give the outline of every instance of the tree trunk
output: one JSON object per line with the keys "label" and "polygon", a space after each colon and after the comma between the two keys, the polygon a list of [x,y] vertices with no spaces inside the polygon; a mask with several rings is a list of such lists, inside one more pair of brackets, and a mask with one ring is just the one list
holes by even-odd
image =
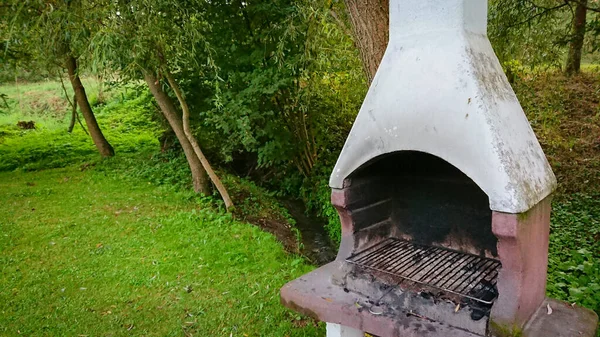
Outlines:
{"label": "tree trunk", "polygon": [[573,23],[573,33],[569,47],[569,52],[566,67],[566,74],[571,75],[579,72],[581,67],[582,52],[586,30],[587,8],[588,0],[580,0],[577,5],[575,12],[575,15]]}
{"label": "tree trunk", "polygon": [[66,60],[66,64],[70,81],[74,90],[77,103],[83,115],[89,132],[93,141],[100,153],[104,157],[110,157],[114,156],[114,149],[106,139],[103,134],[98,124],[90,105],[83,85],[78,74],[77,62],[74,57],[69,55]]}
{"label": "tree trunk", "polygon": [[193,184],[195,192],[199,192],[206,195],[210,195],[210,182],[206,173],[199,159],[196,155],[192,146],[186,136],[183,129],[183,124],[171,99],[162,89],[156,77],[147,71],[144,71],[144,78],[161,110],[175,134],[181,145],[185,155],[192,174]]}
{"label": "tree trunk", "polygon": [[365,73],[370,84],[373,79],[381,61],[388,43],[389,35],[389,0],[345,0],[346,7],[350,16],[353,29],[355,44],[359,49]]}
{"label": "tree trunk", "polygon": [[216,187],[224,201],[227,210],[231,210],[233,203],[227,190],[212,168],[207,159],[202,152],[196,139],[191,131],[189,123],[189,108],[179,87],[170,73],[165,68],[165,75],[171,87],[174,91],[180,103],[183,113],[183,129],[185,134],[192,146],[196,155],[197,155],[208,174],[211,180]]}
{"label": "tree trunk", "polygon": [[74,101],[70,102],[72,106],[72,113],[70,123],[68,129],[68,133],[72,133],[73,129],[74,129],[75,123],[77,119],[77,104],[76,97],[74,94],[73,100]]}
{"label": "tree trunk", "polygon": [[105,103],[104,86],[104,77],[101,75],[97,75],[98,87],[98,102],[103,103]]}

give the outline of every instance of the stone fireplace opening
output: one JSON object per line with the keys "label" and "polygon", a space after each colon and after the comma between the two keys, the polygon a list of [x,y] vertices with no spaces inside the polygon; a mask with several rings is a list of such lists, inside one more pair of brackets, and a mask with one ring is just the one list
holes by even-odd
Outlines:
{"label": "stone fireplace opening", "polygon": [[487,194],[471,179],[459,169],[441,158],[424,152],[407,150],[388,153],[367,161],[344,179],[343,188],[333,193],[333,202],[342,216],[343,236],[338,261],[346,261],[344,267],[332,275],[332,282],[342,288],[369,299],[361,305],[376,311],[381,305],[414,312],[474,333],[485,334],[493,304],[498,296],[497,280],[501,265],[498,255],[498,240],[492,230],[493,214]]}
{"label": "stone fireplace opening", "polygon": [[354,222],[355,247],[353,253],[390,237],[408,240],[422,245],[443,247],[484,257],[497,258],[497,239],[492,231],[492,212],[489,207],[489,198],[472,180],[458,169],[440,158],[423,152],[413,151],[400,151],[377,157],[364,165],[347,178],[345,183],[349,188],[349,197],[356,201],[346,206]]}

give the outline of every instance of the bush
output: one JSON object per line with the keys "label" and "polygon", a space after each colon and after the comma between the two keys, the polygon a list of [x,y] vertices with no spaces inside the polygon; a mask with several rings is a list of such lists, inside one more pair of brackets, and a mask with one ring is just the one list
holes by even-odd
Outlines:
{"label": "bush", "polygon": [[570,198],[554,203],[550,239],[550,246],[548,284],[548,294],[553,297],[588,307],[600,313],[600,195],[589,195],[577,194]]}
{"label": "bush", "polygon": [[301,190],[302,199],[305,201],[307,208],[326,220],[326,224],[325,229],[330,238],[335,245],[339,245],[341,238],[341,223],[337,211],[331,203],[331,189],[329,186],[329,175],[330,173],[327,167],[321,167],[318,171],[318,175],[306,180]]}

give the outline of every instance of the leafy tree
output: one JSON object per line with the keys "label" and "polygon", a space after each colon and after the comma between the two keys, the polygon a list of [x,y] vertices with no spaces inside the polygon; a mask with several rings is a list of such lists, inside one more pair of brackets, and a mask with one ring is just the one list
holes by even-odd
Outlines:
{"label": "leafy tree", "polygon": [[[490,36],[502,61],[518,60],[530,66],[546,65],[559,66],[565,56],[565,46],[568,48],[565,70],[567,74],[577,73],[580,69],[585,46],[584,40],[590,39],[593,46],[599,33],[593,29],[600,7],[597,1],[579,0],[492,0],[490,12]],[[589,12],[594,14],[591,22]]]}
{"label": "leafy tree", "polygon": [[[192,172],[195,189],[206,194],[209,190],[207,174],[221,195],[227,208],[231,208],[233,204],[226,189],[204,155],[191,129],[190,122],[190,111],[185,94],[181,89],[177,76],[181,69],[191,68],[198,72],[201,58],[210,60],[209,46],[203,43],[205,35],[210,32],[210,26],[205,23],[203,8],[207,5],[204,1],[130,0],[119,0],[112,3],[108,14],[110,18],[105,28],[96,35],[93,42],[96,59],[104,66],[108,66],[121,73],[129,79],[136,79],[142,76],[182,146]],[[181,116],[172,99],[164,89],[162,84],[171,89],[182,111]]]}
{"label": "leafy tree", "polygon": [[358,108],[364,89],[364,82],[360,73],[360,63],[351,39],[332,13],[332,4],[324,1],[217,1],[208,6],[206,18],[211,21],[212,33],[207,38],[213,51],[214,64],[219,70],[219,79],[205,77],[190,83],[193,104],[204,107],[203,122],[212,139],[226,139],[218,144],[217,151],[226,162],[240,158],[246,165],[246,172],[261,172],[260,176],[263,181],[281,183],[277,177],[300,180],[313,174],[314,168],[328,156],[340,148]]}
{"label": "leafy tree", "polygon": [[0,5],[0,16],[2,20],[0,27],[5,38],[4,43],[6,47],[4,51],[5,57],[10,57],[6,50],[13,50],[27,55],[29,60],[53,73],[67,69],[69,79],[75,93],[76,100],[82,112],[92,139],[98,150],[103,157],[109,157],[114,155],[114,150],[103,134],[97,122],[80,77],[80,69],[79,62],[82,56],[86,56],[89,40],[95,26],[94,22],[103,20],[102,3],[97,1],[77,1],[65,0],[43,1],[22,1],[10,0]]}
{"label": "leafy tree", "polygon": [[[541,66],[554,67],[559,67],[564,57],[563,44],[561,40],[570,32],[564,23],[565,19],[560,11],[565,5],[560,3],[556,6],[556,0],[538,0],[537,3],[521,0],[490,0],[488,34],[498,57],[505,65],[514,60],[531,67]],[[508,74],[510,80],[512,68],[507,66]]]}
{"label": "leafy tree", "polygon": [[[489,16],[490,21],[489,36],[501,61],[506,62],[517,60],[532,67],[541,65],[548,66],[559,66],[564,59],[567,44],[568,50],[565,70],[569,74],[579,72],[587,32],[594,34],[589,38],[595,40],[600,32],[597,15],[600,11],[600,5],[597,1],[579,0],[489,0],[490,5]],[[388,0],[371,0],[365,1],[345,0],[351,20],[356,44],[360,51],[369,82],[375,73],[387,44],[387,25],[389,13]],[[588,12],[594,13],[594,19],[590,22]],[[592,46],[595,51],[595,41]]]}

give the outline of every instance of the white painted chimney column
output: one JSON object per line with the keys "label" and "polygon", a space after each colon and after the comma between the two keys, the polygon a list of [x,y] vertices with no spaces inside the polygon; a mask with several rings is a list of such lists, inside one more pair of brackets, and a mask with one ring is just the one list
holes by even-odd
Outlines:
{"label": "white painted chimney column", "polygon": [[424,33],[436,31],[447,31],[449,30],[466,31],[477,34],[487,34],[487,0],[390,0],[390,39],[397,37],[412,35],[418,35]]}
{"label": "white painted chimney column", "polygon": [[331,323],[327,323],[327,337],[364,337],[365,333],[361,331],[348,327],[337,324]]}

